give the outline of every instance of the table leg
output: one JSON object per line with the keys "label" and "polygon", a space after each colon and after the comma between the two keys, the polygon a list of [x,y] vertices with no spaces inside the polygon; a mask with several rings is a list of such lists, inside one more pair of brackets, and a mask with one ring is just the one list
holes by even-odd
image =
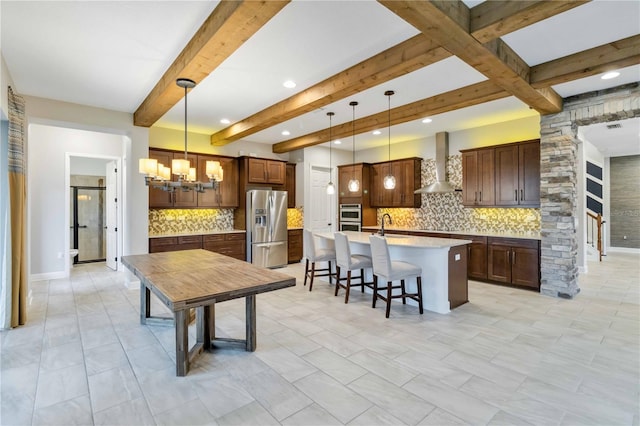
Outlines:
{"label": "table leg", "polygon": [[250,295],[245,297],[246,301],[246,351],[255,351],[256,345],[256,295]]}
{"label": "table leg", "polygon": [[204,306],[196,309],[196,325],[197,343],[202,343],[204,351],[211,349],[212,341],[215,337],[215,304]]}
{"label": "table leg", "polygon": [[150,309],[151,311],[150,302],[150,290],[146,286],[146,285],[141,282],[140,287],[140,323],[145,326],[147,318],[150,318]]}
{"label": "table leg", "polygon": [[176,350],[176,376],[185,376],[189,369],[189,358],[188,335],[188,324],[189,310],[188,309],[174,312],[175,324]]}

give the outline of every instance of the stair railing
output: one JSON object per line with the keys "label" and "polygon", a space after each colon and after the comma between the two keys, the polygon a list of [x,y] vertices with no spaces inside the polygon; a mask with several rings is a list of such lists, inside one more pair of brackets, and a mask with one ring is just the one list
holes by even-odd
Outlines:
{"label": "stair railing", "polygon": [[603,246],[602,239],[602,226],[606,222],[602,220],[602,214],[593,214],[587,211],[587,244],[591,244],[591,246],[597,249],[599,254],[599,261],[602,261]]}

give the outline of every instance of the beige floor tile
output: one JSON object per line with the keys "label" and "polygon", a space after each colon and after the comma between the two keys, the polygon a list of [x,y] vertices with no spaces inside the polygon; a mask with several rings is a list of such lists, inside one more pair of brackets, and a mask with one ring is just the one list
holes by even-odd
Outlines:
{"label": "beige floor tile", "polygon": [[94,422],[96,426],[100,425],[109,426],[113,425],[126,426],[136,425],[137,426],[151,426],[156,424],[154,419],[149,410],[144,398],[141,397],[136,399],[127,401],[104,410],[93,414]]}
{"label": "beige floor tile", "polygon": [[312,404],[283,420],[280,424],[293,426],[302,425],[317,425],[330,426],[341,425],[343,424],[317,404]]}
{"label": "beige floor tile", "polygon": [[47,407],[36,409],[33,416],[33,425],[50,425],[54,426],[63,425],[91,425],[93,422],[91,407],[88,394]]}
{"label": "beige floor tile", "polygon": [[305,359],[305,360],[333,378],[343,384],[347,384],[367,373],[367,370],[355,363],[325,348],[321,348],[302,357]]}
{"label": "beige floor tile", "polygon": [[273,425],[279,425],[278,421],[270,415],[268,411],[257,402],[254,401],[227,414],[215,420],[220,426],[231,425],[262,425],[266,426]]}

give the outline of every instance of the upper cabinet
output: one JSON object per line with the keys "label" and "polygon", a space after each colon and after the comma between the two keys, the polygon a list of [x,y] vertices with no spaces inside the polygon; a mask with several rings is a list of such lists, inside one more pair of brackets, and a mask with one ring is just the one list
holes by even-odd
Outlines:
{"label": "upper cabinet", "polygon": [[495,189],[494,184],[495,180],[494,173],[494,161],[495,155],[493,147],[475,150],[462,152],[463,182],[463,205],[472,207],[475,206],[493,206],[495,200],[494,193]]}
{"label": "upper cabinet", "polygon": [[496,148],[495,149],[496,205],[506,206],[540,207],[540,149],[539,140],[535,140]]}
{"label": "upper cabinet", "polygon": [[470,207],[486,207],[490,206],[511,207],[540,207],[540,149],[539,140],[532,140],[497,146],[470,150],[462,150],[463,184],[463,205]]}
{"label": "upper cabinet", "polygon": [[[371,165],[366,163],[359,163],[354,164],[338,166],[338,188],[339,204],[360,204],[364,207],[369,207],[370,203],[369,198],[370,173]],[[359,182],[359,186],[358,190],[353,192],[349,191],[348,184],[351,179],[357,179]]]}
{"label": "upper cabinet", "polygon": [[[201,154],[188,154],[187,158],[197,169],[197,179],[202,182],[209,182],[206,173],[206,161],[219,161],[223,169],[224,177],[217,190],[207,190],[203,193],[198,193],[194,191],[185,191],[177,190],[173,192],[169,192],[149,187],[149,208],[234,208],[238,206],[238,167],[236,158]],[[149,158],[153,158],[164,165],[170,167],[172,158],[184,158],[184,153],[175,151],[149,149]],[[172,176],[172,180],[177,180],[177,176]]]}
{"label": "upper cabinet", "polygon": [[296,208],[296,164],[290,163],[286,163],[286,182],[285,189],[288,193],[287,200],[287,208]]}
{"label": "upper cabinet", "polygon": [[[421,195],[413,192],[421,187],[421,165],[422,159],[418,158],[407,158],[409,159],[396,160],[388,162],[373,164],[371,172],[371,207],[418,208],[421,206]],[[383,179],[390,172],[395,177],[396,181],[395,189],[385,189],[383,183]]]}
{"label": "upper cabinet", "polygon": [[248,178],[248,183],[263,184],[284,185],[286,180],[286,162],[259,158],[245,157],[247,162]]}
{"label": "upper cabinet", "polygon": [[208,178],[206,175],[206,161],[219,161],[223,170],[223,180],[216,191],[207,190],[203,193],[198,193],[198,207],[221,208],[233,208],[238,207],[238,167],[236,159],[231,157],[227,157],[204,155],[198,155],[198,180],[202,182],[208,182]]}

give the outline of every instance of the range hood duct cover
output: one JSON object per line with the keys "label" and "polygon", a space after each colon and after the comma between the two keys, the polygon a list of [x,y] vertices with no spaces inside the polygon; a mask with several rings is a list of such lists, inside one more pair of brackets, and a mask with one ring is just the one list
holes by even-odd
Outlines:
{"label": "range hood duct cover", "polygon": [[447,193],[456,191],[457,189],[447,181],[446,168],[446,163],[448,155],[448,132],[440,132],[436,134],[436,182],[413,192],[417,194],[430,193]]}

